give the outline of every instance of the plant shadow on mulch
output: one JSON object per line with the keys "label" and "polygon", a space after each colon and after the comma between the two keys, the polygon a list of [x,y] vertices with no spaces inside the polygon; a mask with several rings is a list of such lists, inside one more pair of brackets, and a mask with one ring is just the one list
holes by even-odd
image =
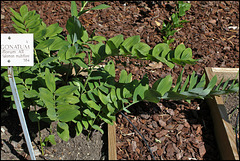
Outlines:
{"label": "plant shadow on mulch", "polygon": [[[213,159],[219,159],[220,157],[215,138],[213,128],[213,123],[210,112],[209,108],[205,100],[193,100],[195,105],[199,104],[199,109],[193,109],[192,107],[188,108],[187,106],[192,106],[186,102],[180,101],[163,100],[159,102],[161,102],[163,106],[174,111],[177,107],[182,106],[182,110],[179,110],[179,114],[185,115],[186,122],[188,122],[190,126],[189,129],[189,136],[194,129],[194,125],[200,126],[202,132],[198,136],[201,135],[205,148],[205,154],[200,158],[204,160]],[[130,118],[135,118],[145,120],[141,118],[141,114],[150,115],[149,120],[151,120],[151,116],[158,114],[159,115],[165,113],[165,110],[160,109],[159,104],[140,102],[127,109],[132,113],[127,114],[125,111],[125,115],[131,120]],[[149,131],[142,133],[143,136],[149,138],[145,140],[154,140],[152,136],[156,136],[154,134],[150,134],[149,135]],[[130,131],[138,133],[131,125],[125,125],[124,127],[128,126],[130,130],[125,133],[131,133]],[[138,138],[142,143],[144,147],[136,147],[142,150],[147,147],[144,142],[142,138]],[[141,125],[137,126],[138,130],[141,131],[140,129],[145,129],[141,126],[146,126],[143,124],[148,124],[148,121],[144,120],[147,121]],[[153,154],[157,160],[162,159],[155,151]],[[157,144],[151,141],[148,141],[149,146],[152,147]],[[141,152],[141,154],[145,155],[151,154],[147,148],[148,152],[144,153]],[[169,131],[176,133],[177,124],[174,129]],[[183,150],[183,155],[191,152]],[[129,154],[126,156],[136,155],[136,153],[132,154],[128,150]],[[173,117],[167,121],[175,122]],[[127,139],[134,140],[133,137],[129,136]],[[165,128],[161,127],[163,129],[159,129],[159,133]],[[156,127],[151,133],[156,131]],[[195,156],[199,155],[197,151]],[[162,142],[162,144],[166,144],[166,142]],[[194,137],[197,136],[194,132]],[[177,137],[173,136],[171,133],[171,137]],[[119,117],[120,113],[116,116]],[[122,149],[119,146],[118,149]],[[116,126],[123,124],[121,123]],[[138,159],[143,159],[142,157]],[[151,122],[155,120],[150,121]],[[139,146],[139,144],[136,145]],[[117,141],[118,143],[118,138]]]}
{"label": "plant shadow on mulch", "polygon": [[[84,155],[84,153],[89,153],[90,156],[84,156],[83,160],[87,159],[87,157],[96,157],[94,159],[107,160],[108,152],[107,153],[108,148],[107,143],[107,125],[105,122],[102,127],[104,134],[97,132],[98,136],[100,135],[100,137],[92,136],[96,134],[96,130],[92,130],[89,136],[89,140],[87,140],[88,134],[87,130],[83,130],[81,136],[76,136],[74,130],[72,130],[71,126],[69,127],[70,131],[70,138],[68,142],[63,142],[60,138],[56,138],[56,129],[53,129],[55,137],[56,145],[47,144],[44,148],[45,154],[47,149],[50,154],[54,154],[54,158],[47,157],[44,155],[35,156],[37,160],[47,160],[58,159],[61,155],[61,150],[64,149],[66,153],[72,152],[71,157],[74,157],[75,153],[79,153]],[[1,127],[4,127],[5,132],[1,132],[1,154],[12,156],[7,159],[22,160],[31,160],[30,157],[24,135],[16,109],[9,109],[9,102],[5,101],[1,101]],[[32,144],[34,150],[38,149],[39,153],[41,151],[40,143],[38,135],[38,124],[31,121],[28,116],[28,110],[23,110],[25,118]],[[40,120],[40,130],[42,134],[42,140],[50,134],[50,124]],[[96,145],[96,147],[102,147],[100,154],[95,154],[91,156],[95,151],[93,148],[88,152],[85,152],[87,148],[82,146],[92,146],[92,139],[98,138],[98,143],[103,145]],[[81,145],[80,150],[73,146],[77,145]],[[64,159],[71,159],[66,155]],[[56,148],[57,152],[52,151]],[[65,146],[60,148],[59,146]],[[76,137],[77,139],[72,139]],[[78,143],[81,142],[81,144]]]}

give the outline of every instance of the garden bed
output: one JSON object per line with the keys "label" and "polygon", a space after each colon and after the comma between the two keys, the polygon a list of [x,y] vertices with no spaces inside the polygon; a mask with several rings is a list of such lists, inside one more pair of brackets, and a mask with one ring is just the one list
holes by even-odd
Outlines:
{"label": "garden bed", "polygon": [[[178,159],[204,159],[206,151],[204,147],[208,145],[202,139],[203,134],[202,129],[203,125],[199,124],[200,122],[204,123],[212,120],[206,120],[207,117],[203,117],[208,113],[202,113],[205,108],[196,107],[183,109],[179,108],[180,102],[165,106],[161,102],[156,105],[136,105],[130,109],[132,113],[127,115],[128,117],[139,130],[149,143],[151,149],[157,160],[160,159]],[[236,135],[232,128],[236,125],[238,109],[234,110],[239,104],[239,97],[238,93],[227,96],[215,96],[214,99],[207,99],[214,125],[214,131],[221,159],[234,160],[239,160],[239,152],[236,145]],[[117,117],[117,124],[114,126],[108,125],[108,128],[111,132],[112,137],[109,138],[108,142],[110,146],[109,149],[109,158],[116,160],[120,160],[124,159],[135,160],[150,159],[152,158],[146,144],[144,144],[143,139],[132,126],[129,121],[120,114]],[[237,68],[216,68],[206,67],[205,69],[208,80],[211,80],[214,75],[216,75],[218,79],[217,85],[219,84],[221,79],[224,77],[223,83],[228,79],[233,80],[236,76],[239,69]],[[234,111],[231,115],[231,121],[229,116],[230,111]],[[234,130],[238,130],[237,136],[239,140],[239,128]],[[181,106],[188,106],[187,102]],[[186,114],[192,110],[190,115]],[[206,135],[212,135],[212,132]],[[192,114],[192,118],[188,117]],[[237,77],[237,78],[239,82],[239,77]]]}
{"label": "garden bed", "polygon": [[[229,96],[215,96],[214,99],[208,99],[207,101],[209,105],[213,119],[214,125],[214,130],[218,145],[219,150],[221,155],[222,160],[239,160],[239,150],[237,150],[236,135],[236,134],[233,129],[234,128],[235,128],[236,123],[237,115],[239,112],[239,108],[237,109],[235,108],[239,107],[239,94],[237,93],[235,94],[229,94]],[[227,79],[234,80],[236,76],[237,75],[237,80],[239,81],[239,77],[237,74],[238,74],[239,70],[238,68],[205,68],[208,79],[211,80],[214,75],[217,75],[218,81],[218,85],[223,77],[225,79],[222,81],[227,81]],[[234,110],[236,109],[236,113],[230,117],[230,112]],[[239,129],[236,129],[238,131],[237,135],[239,140],[239,133]]]}
{"label": "garden bed", "polygon": [[[130,108],[131,114],[125,114],[133,123],[138,129],[147,141],[156,159],[168,160],[177,159],[177,160],[181,159],[185,160],[192,159],[196,159],[200,160],[207,159],[219,159],[219,154],[212,127],[213,126],[209,111],[208,112],[208,107],[205,102],[198,101],[194,100],[191,105],[185,102],[167,101],[163,101],[157,104],[152,104],[142,103]],[[116,139],[117,151],[117,159],[120,160],[124,159],[145,160],[153,159],[146,145],[141,137],[127,120],[120,114],[117,117],[116,133],[117,137]]]}

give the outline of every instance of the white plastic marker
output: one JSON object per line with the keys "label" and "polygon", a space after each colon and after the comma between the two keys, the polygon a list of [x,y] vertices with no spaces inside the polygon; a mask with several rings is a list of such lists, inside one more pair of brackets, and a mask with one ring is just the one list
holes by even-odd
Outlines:
{"label": "white plastic marker", "polygon": [[31,141],[25,119],[20,101],[20,100],[17,89],[15,79],[14,80],[13,66],[33,66],[34,63],[33,50],[34,43],[33,38],[33,34],[1,34],[1,66],[8,66],[8,76],[10,85],[15,103],[20,121],[24,134],[30,156],[32,160],[36,160],[32,146]]}

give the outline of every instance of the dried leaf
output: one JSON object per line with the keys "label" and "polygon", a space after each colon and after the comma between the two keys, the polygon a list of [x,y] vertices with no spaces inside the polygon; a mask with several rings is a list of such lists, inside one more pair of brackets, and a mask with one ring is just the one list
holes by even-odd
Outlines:
{"label": "dried leaf", "polygon": [[160,62],[156,63],[158,62],[152,62],[154,63],[150,63],[148,67],[145,68],[148,69],[155,69],[162,68],[163,64]]}

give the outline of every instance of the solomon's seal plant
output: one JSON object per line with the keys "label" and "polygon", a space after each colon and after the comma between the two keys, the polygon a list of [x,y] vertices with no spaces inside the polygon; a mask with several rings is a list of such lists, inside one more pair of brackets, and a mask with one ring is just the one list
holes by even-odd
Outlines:
{"label": "solomon's seal plant", "polygon": [[189,10],[191,8],[191,4],[190,3],[186,3],[182,1],[176,1],[177,6],[176,7],[176,13],[173,13],[171,16],[171,20],[166,22],[167,23],[163,22],[162,29],[160,31],[163,35],[164,42],[168,44],[168,45],[173,42],[174,42],[175,39],[173,38],[169,40],[168,41],[168,37],[173,35],[179,30],[174,30],[177,28],[183,28],[182,23],[185,23],[189,21],[184,20],[180,20],[181,17],[185,15],[185,12]]}
{"label": "solomon's seal plant", "polygon": [[[29,11],[26,5],[21,6],[19,13],[11,9],[12,13],[13,26],[18,33],[34,33],[34,53],[35,57],[34,66],[30,67],[14,67],[15,77],[22,107],[29,110],[29,118],[34,122],[44,121],[49,123],[53,122],[57,122],[57,135],[65,141],[68,141],[70,137],[70,127],[78,136],[84,129],[88,130],[95,129],[104,132],[101,128],[100,123],[105,122],[109,124],[113,124],[116,113],[123,110],[129,112],[127,108],[134,104],[143,101],[147,101],[157,103],[162,99],[177,100],[181,99],[189,101],[196,98],[203,99],[212,95],[218,95],[238,91],[239,84],[234,82],[229,86],[221,90],[215,86],[217,80],[215,76],[206,87],[206,80],[204,74],[199,80],[194,71],[184,82],[182,79],[183,70],[178,78],[176,84],[173,88],[171,75],[158,79],[150,89],[147,74],[140,80],[132,80],[132,74],[124,70],[121,71],[119,80],[115,81],[115,66],[112,60],[102,65],[106,57],[113,56],[125,56],[165,63],[171,68],[175,67],[175,63],[180,65],[193,64],[198,60],[192,59],[192,49],[186,48],[183,44],[179,45],[173,50],[165,43],[160,43],[152,48],[141,41],[138,35],[126,38],[121,34],[107,40],[104,36],[90,36],[77,17],[86,12],[83,8],[86,2],[82,2],[82,9],[78,14],[76,2],[71,2],[71,16],[66,23],[66,28],[68,32],[67,40],[61,35],[62,29],[57,23],[47,26],[35,11]],[[1,69],[1,87],[4,99],[10,99],[14,108],[13,100],[10,87],[8,83],[6,67]],[[44,139],[55,145],[54,135],[49,135],[50,136]],[[106,4],[91,9],[96,9],[107,8]],[[44,110],[37,110],[36,106],[41,108]],[[30,109],[31,105],[35,110]]]}

